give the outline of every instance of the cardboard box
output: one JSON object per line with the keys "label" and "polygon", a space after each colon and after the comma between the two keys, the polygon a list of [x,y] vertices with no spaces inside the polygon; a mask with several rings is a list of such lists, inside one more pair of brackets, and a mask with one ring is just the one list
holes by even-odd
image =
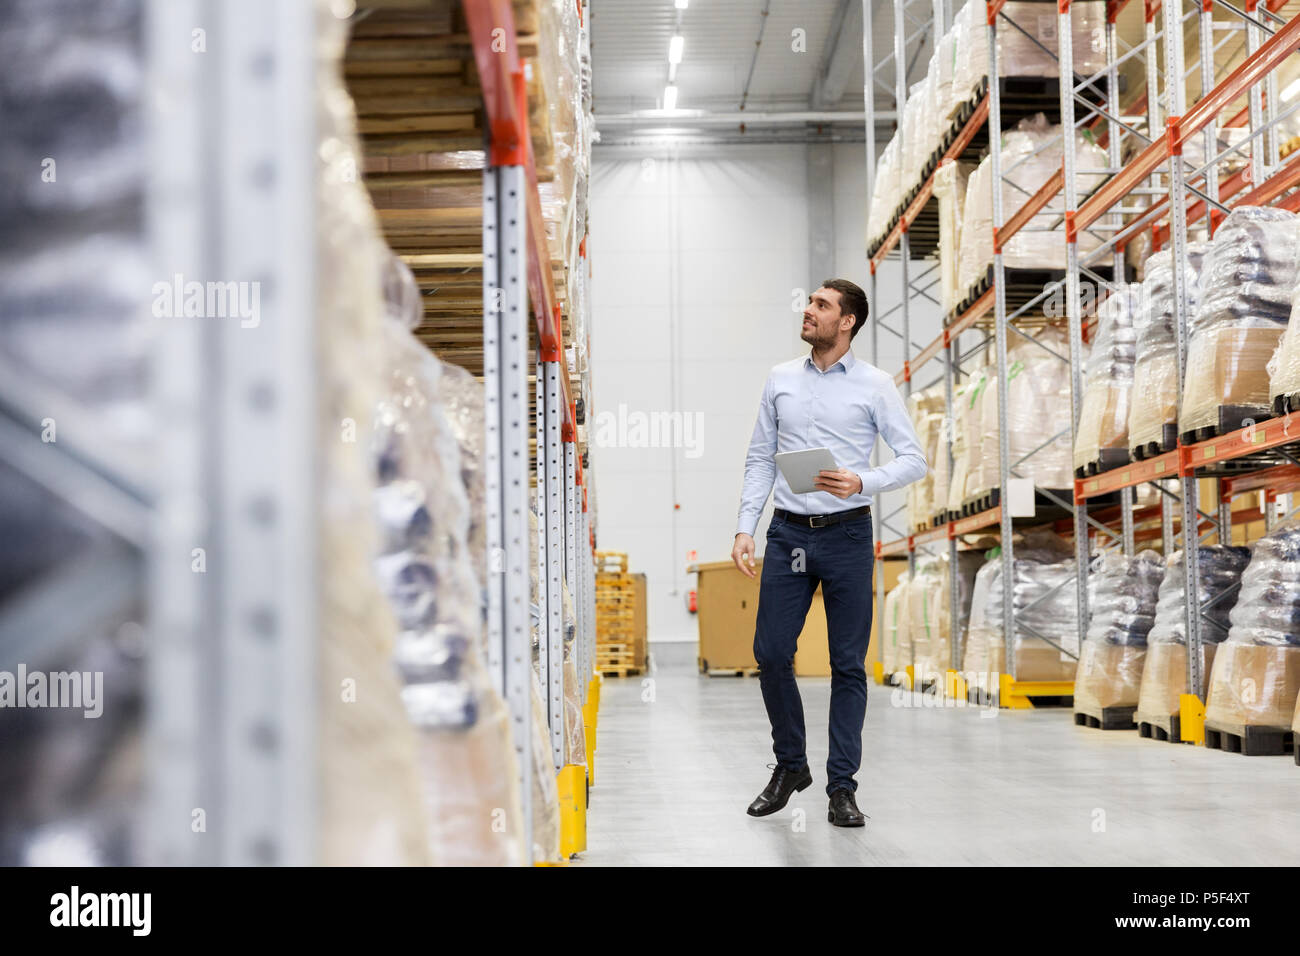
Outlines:
{"label": "cardboard box", "polygon": [[1118,707],[1135,707],[1138,703],[1147,648],[1117,645],[1096,641],[1084,641],[1076,670],[1074,690],[1074,711],[1098,716],[1103,709]]}
{"label": "cardboard box", "polygon": [[[731,561],[691,565],[688,570],[697,573],[697,619],[699,638],[698,658],[701,670],[753,669],[757,667],[753,652],[762,565],[761,559],[756,566],[756,577],[752,580],[737,570]],[[826,618],[820,586],[814,594],[805,624],[799,638],[794,663],[796,675],[807,677],[829,677],[831,673]],[[892,587],[906,566],[906,561],[876,561],[876,573],[885,573],[887,587]],[[879,659],[878,614],[873,614],[872,635],[866,660],[868,670],[872,661]]]}
{"label": "cardboard box", "polygon": [[1220,646],[1215,658],[1206,706],[1206,721],[1225,729],[1249,725],[1285,728],[1291,726],[1300,691],[1300,646],[1259,645],[1225,642]]}
{"label": "cardboard box", "polygon": [[[1073,680],[1077,666],[1073,659],[1063,659],[1060,650],[1036,638],[1023,638],[1016,650],[1016,680],[1021,681],[1052,681]],[[994,675],[1005,672],[1005,646],[999,629],[988,646],[989,674]],[[991,679],[987,686],[997,687],[997,679]]]}
{"label": "cardboard box", "polygon": [[1183,406],[1179,419],[1179,432],[1217,423],[1219,406],[1254,406],[1266,411],[1270,404],[1270,380],[1266,366],[1285,330],[1280,324],[1264,327],[1225,327],[1204,333],[1190,343],[1186,369]]}
{"label": "cardboard box", "polygon": [[[1187,649],[1184,644],[1160,643],[1148,647],[1143,669],[1135,720],[1164,723],[1169,717],[1180,714],[1180,697],[1187,692],[1186,666],[1187,662]],[[1205,698],[1218,644],[1202,645],[1203,659],[1201,697]]]}

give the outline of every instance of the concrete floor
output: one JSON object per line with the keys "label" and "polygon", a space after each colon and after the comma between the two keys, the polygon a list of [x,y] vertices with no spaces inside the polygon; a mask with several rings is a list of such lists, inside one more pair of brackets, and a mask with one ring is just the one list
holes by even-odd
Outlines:
{"label": "concrete floor", "polygon": [[862,830],[835,829],[826,821],[825,772],[829,679],[801,679],[814,783],[774,816],[755,820],[743,811],[769,778],[770,738],[757,678],[706,678],[696,673],[693,644],[658,644],[649,677],[605,680],[601,698],[596,781],[589,800],[587,865],[856,865],[865,864],[1300,865],[1300,770],[1289,757],[1250,757],[1141,739],[1134,733],[1077,728],[1065,709],[1018,712],[920,707],[920,697],[870,685],[858,803],[870,819]]}

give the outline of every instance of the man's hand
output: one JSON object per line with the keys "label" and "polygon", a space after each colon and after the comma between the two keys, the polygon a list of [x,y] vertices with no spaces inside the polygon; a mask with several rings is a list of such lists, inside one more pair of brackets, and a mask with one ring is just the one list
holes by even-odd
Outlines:
{"label": "man's hand", "polygon": [[861,492],[862,484],[859,475],[845,468],[834,470],[821,470],[814,482],[815,486],[819,489],[842,499]]}
{"label": "man's hand", "polygon": [[755,544],[751,535],[739,532],[735,537],[732,554],[733,562],[740,571],[751,578],[755,578],[754,564]]}

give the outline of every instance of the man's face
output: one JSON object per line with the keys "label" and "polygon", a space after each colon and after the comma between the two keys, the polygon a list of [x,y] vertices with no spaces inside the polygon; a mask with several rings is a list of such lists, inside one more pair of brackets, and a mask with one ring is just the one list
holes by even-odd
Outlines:
{"label": "man's face", "polygon": [[834,346],[844,328],[852,329],[853,317],[842,315],[840,307],[840,294],[837,290],[821,287],[812,293],[804,310],[800,337],[815,348],[829,348]]}

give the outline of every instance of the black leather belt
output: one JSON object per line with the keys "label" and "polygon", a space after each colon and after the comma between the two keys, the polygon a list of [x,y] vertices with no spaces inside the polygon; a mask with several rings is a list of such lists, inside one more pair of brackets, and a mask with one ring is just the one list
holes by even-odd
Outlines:
{"label": "black leather belt", "polygon": [[808,515],[796,514],[780,508],[775,508],[773,514],[777,517],[798,525],[811,528],[818,528],[836,524],[847,520],[871,514],[871,506],[863,506],[858,508],[822,515]]}

